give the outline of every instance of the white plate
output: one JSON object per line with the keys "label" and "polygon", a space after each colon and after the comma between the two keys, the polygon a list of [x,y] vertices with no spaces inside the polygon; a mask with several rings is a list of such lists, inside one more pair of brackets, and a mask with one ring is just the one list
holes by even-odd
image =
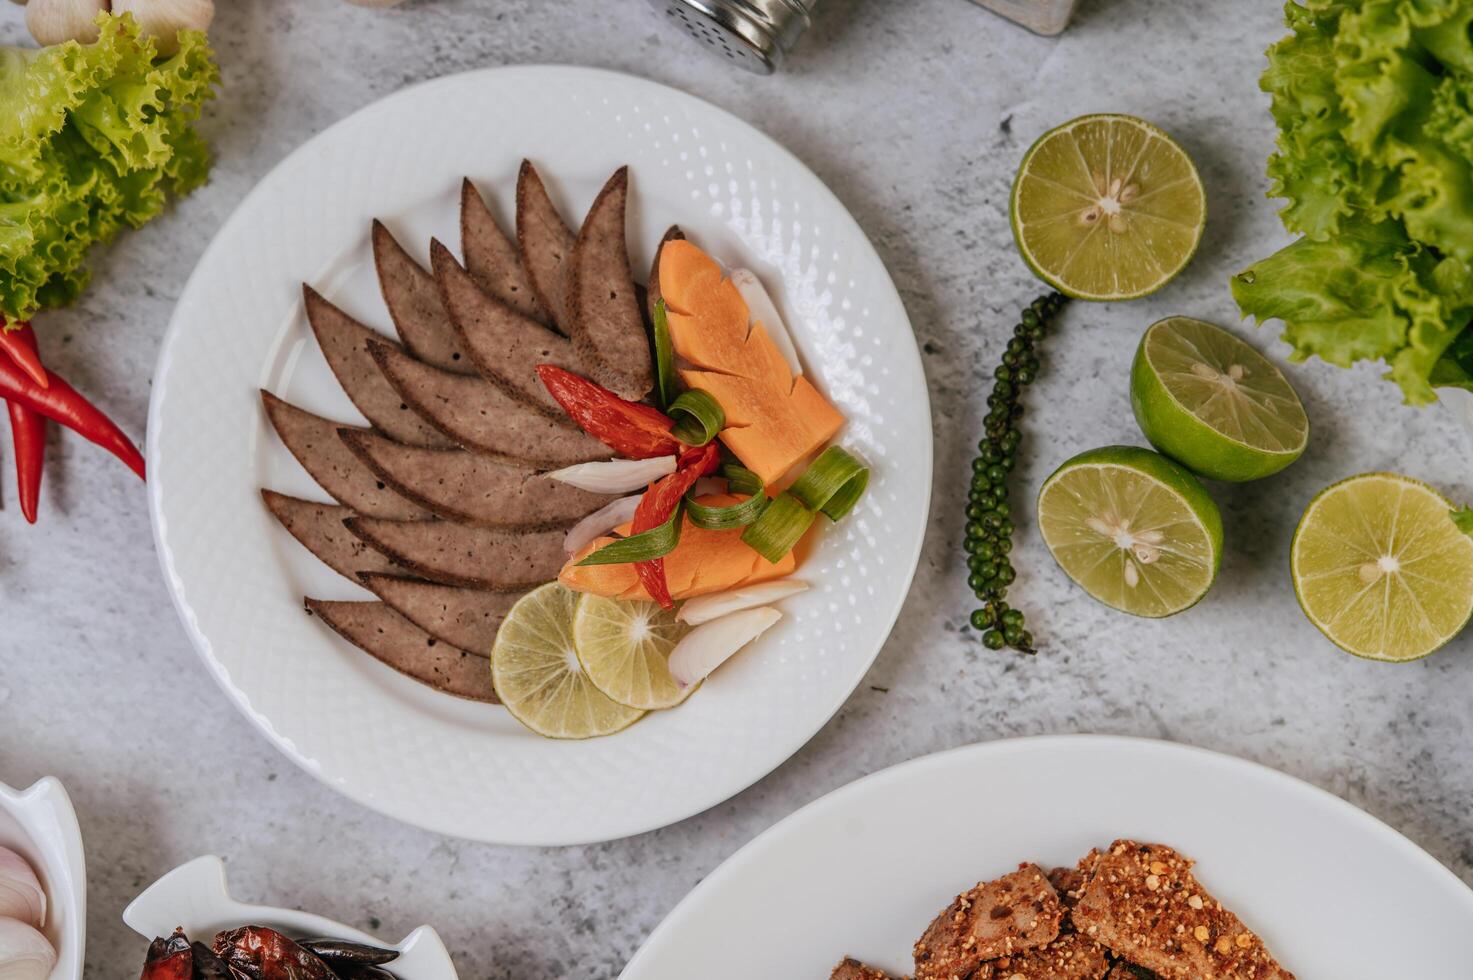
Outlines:
{"label": "white plate", "polygon": [[41,881],[47,897],[46,921],[42,930],[57,951],[58,959],[49,980],[80,980],[83,967],[86,931],[86,874],[82,838],[75,811],[64,786],[54,777],[45,777],[24,790],[16,790],[0,782],[0,845],[17,852],[30,864]]}
{"label": "white plate", "polygon": [[[447,834],[504,843],[567,844],[615,838],[663,826],[712,806],[761,778],[805,743],[843,702],[871,664],[894,623],[918,560],[930,493],[932,446],[927,389],[907,315],[881,262],[853,219],[817,178],[786,151],[739,120],[680,92],[626,76],[575,68],[506,68],[454,76],[405,90],[337,124],[299,149],[258,185],[208,248],[179,302],[156,369],[148,435],[151,510],[163,571],[192,641],[230,697],[288,756],[348,796],[391,816]],[[381,216],[425,262],[432,233],[458,247],[457,200],[461,175],[473,176],[506,220],[518,163],[524,154],[537,162],[564,214],[576,221],[617,164],[631,165],[633,263],[643,270],[663,228],[676,221],[717,257],[754,269],[774,291],[813,376],[850,420],[840,439],[872,464],[875,476],[858,510],[828,533],[801,572],[813,590],[783,603],[785,619],[678,710],[658,713],[615,737],[572,744],[547,741],[525,731],[500,709],[463,703],[422,688],[357,652],[301,611],[301,597],[369,598],[318,564],[273,522],[257,495],[261,486],[326,500],[268,431],[256,392],[261,386],[322,415],[358,422],[311,339],[300,308],[300,282],[309,281],[364,320],[388,332],[389,322],[371,274],[369,220]]]}
{"label": "white plate", "polygon": [[175,928],[183,928],[190,939],[209,945],[216,932],[248,925],[268,927],[297,940],[322,937],[394,949],[400,955],[387,966],[399,980],[457,980],[457,973],[441,938],[431,926],[420,926],[398,943],[387,943],[359,930],[308,912],[243,903],[230,895],[224,862],[217,856],[202,856],[174,869],[146,889],[123,912],[124,923],[146,939],[170,936]]}
{"label": "white plate", "polygon": [[1172,743],[1099,736],[1067,736],[1004,741],[954,750],[896,766],[831,793],[768,830],[704,880],[660,925],[621,975],[621,980],[748,980],[755,977],[824,977],[845,954],[900,974],[910,972],[910,947],[939,910],[978,880],[1000,876],[1027,859],[1048,866],[1073,863],[1090,849],[1123,837],[1167,844],[1198,860],[1196,871],[1205,887],[1261,935],[1284,966],[1305,980],[1376,980],[1383,977],[1468,980],[1473,959],[1473,892],[1427,854],[1382,823],[1326,792],[1256,764]]}

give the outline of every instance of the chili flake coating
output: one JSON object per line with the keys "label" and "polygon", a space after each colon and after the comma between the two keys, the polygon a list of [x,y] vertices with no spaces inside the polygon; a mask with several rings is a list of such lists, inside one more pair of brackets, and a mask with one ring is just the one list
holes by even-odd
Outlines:
{"label": "chili flake coating", "polygon": [[1103,980],[1111,966],[1104,947],[1076,933],[1070,933],[1043,947],[984,963],[970,980]]}
{"label": "chili flake coating", "polygon": [[1062,902],[1041,867],[1025,862],[1013,873],[990,882],[984,882],[960,895],[932,922],[914,948],[915,980],[967,980],[986,961],[1006,957],[1047,945],[1058,938],[1065,911]]}
{"label": "chili flake coating", "polygon": [[1106,851],[1093,856],[1093,872],[1071,914],[1077,930],[1130,962],[1147,968],[1166,980],[1295,980],[1273,959],[1259,938],[1201,887],[1191,870],[1193,862],[1166,846],[1119,839]]}

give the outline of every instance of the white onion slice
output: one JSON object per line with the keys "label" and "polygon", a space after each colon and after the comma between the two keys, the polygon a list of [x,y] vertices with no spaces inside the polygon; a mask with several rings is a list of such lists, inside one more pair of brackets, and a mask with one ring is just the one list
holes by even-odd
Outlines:
{"label": "white onion slice", "polygon": [[791,579],[783,579],[743,586],[724,592],[705,595],[691,599],[684,603],[677,615],[678,620],[694,626],[702,624],[728,614],[776,602],[807,590],[807,582]]}
{"label": "white onion slice", "polygon": [[677,644],[668,660],[668,667],[672,676],[683,689],[703,680],[736,652],[766,631],[782,617],[781,612],[771,606],[734,612],[696,627]]}
{"label": "white onion slice", "polygon": [[46,915],[46,900],[45,893],[34,871],[24,858],[7,848],[0,847],[0,918],[16,919],[39,929],[44,927]]}
{"label": "white onion slice", "polygon": [[12,918],[0,918],[0,980],[47,980],[56,963],[57,955],[45,936],[27,923]]}
{"label": "white onion slice", "polygon": [[762,323],[768,335],[788,363],[793,376],[802,376],[803,370],[795,345],[770,295],[754,272],[746,269],[736,269],[729,276],[747,305],[752,323]]}
{"label": "white onion slice", "polygon": [[548,473],[549,477],[587,491],[607,494],[631,492],[644,489],[651,483],[676,471],[677,456],[671,455],[643,460],[628,460],[624,459],[578,464]]}
{"label": "white onion slice", "polygon": [[589,543],[611,530],[631,521],[642,495],[634,495],[616,500],[581,520],[570,529],[565,536],[564,549],[569,556],[574,555]]}

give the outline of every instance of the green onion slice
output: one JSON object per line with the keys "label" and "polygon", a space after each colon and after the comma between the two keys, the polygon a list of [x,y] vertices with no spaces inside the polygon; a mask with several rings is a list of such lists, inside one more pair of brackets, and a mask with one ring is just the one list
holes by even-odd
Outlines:
{"label": "green onion slice", "polygon": [[685,498],[687,513],[693,525],[710,530],[725,530],[748,526],[757,521],[769,504],[768,498],[759,492],[736,504],[724,506],[710,506],[696,502],[694,489]]}
{"label": "green onion slice", "polygon": [[864,493],[869,479],[869,470],[839,445],[828,448],[811,464],[792,486],[789,491],[808,509],[822,513],[833,521],[838,521],[850,512]]}
{"label": "green onion slice", "polygon": [[676,397],[673,343],[670,332],[666,308],[663,298],[656,302],[653,314],[653,324],[656,376],[656,397],[660,410],[668,412],[669,407]]}
{"label": "green onion slice", "polygon": [[772,500],[760,516],[742,535],[742,541],[752,548],[770,562],[775,564],[791,551],[815,520],[816,515],[789,491],[785,491]]}
{"label": "green onion slice", "polygon": [[736,463],[728,462],[722,465],[720,475],[727,480],[729,492],[735,494],[755,496],[762,494],[765,489],[764,482],[752,471]]}
{"label": "green onion slice", "polygon": [[680,537],[683,507],[678,503],[670,518],[664,523],[648,531],[633,535],[611,543],[597,550],[579,562],[578,566],[621,564],[652,560],[667,555],[677,547]]}
{"label": "green onion slice", "polygon": [[725,425],[725,414],[717,400],[707,392],[699,389],[690,389],[679,394],[667,407],[667,414],[677,422],[670,432],[678,441],[691,446],[703,446],[709,443]]}

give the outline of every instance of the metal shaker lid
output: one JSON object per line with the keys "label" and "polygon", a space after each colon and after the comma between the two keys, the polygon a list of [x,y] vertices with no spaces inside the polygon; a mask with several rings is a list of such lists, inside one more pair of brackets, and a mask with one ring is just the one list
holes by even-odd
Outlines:
{"label": "metal shaker lid", "polygon": [[811,13],[819,0],[650,0],[651,5],[705,46],[715,55],[757,73],[769,74],[776,70],[811,22]]}

